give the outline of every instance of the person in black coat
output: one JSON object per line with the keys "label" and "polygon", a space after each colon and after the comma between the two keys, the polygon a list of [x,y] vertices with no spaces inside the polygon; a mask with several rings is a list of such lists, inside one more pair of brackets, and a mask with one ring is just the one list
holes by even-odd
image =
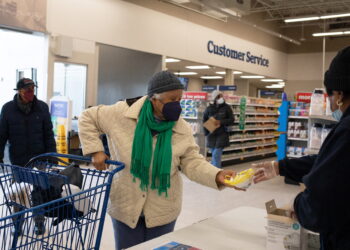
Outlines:
{"label": "person in black coat", "polygon": [[296,159],[285,159],[278,162],[264,162],[254,166],[258,169],[255,178],[255,182],[264,181],[278,175],[286,176],[294,180],[305,184],[306,189],[296,196],[293,207],[297,218],[303,227],[312,231],[320,233],[321,250],[341,250],[350,249],[350,201],[349,197],[350,183],[349,179],[350,173],[350,57],[350,46],[339,52],[332,62],[329,69],[325,74],[325,79],[324,83],[329,97],[333,117],[339,122],[328,135],[321,148],[318,155],[312,155],[303,157]]}
{"label": "person in black coat", "polygon": [[206,129],[204,127],[205,134],[207,137],[207,146],[210,150],[212,154],[211,164],[221,169],[221,159],[222,153],[224,148],[230,145],[229,138],[229,134],[227,131],[227,126],[232,126],[234,122],[234,118],[232,110],[230,106],[226,104],[224,99],[222,93],[218,91],[214,91],[211,95],[211,103],[205,110],[203,119],[203,123],[207,121],[209,118],[214,117],[217,121],[219,126],[216,130],[211,133]]}
{"label": "person in black coat", "polygon": [[[17,94],[15,95],[13,100],[5,104],[2,108],[0,116],[0,163],[3,163],[4,151],[6,143],[9,142],[9,151],[11,164],[20,166],[24,166],[33,157],[43,153],[52,152],[56,152],[56,143],[54,137],[53,128],[49,111],[47,104],[37,99],[34,94],[35,84],[31,79],[23,78],[17,82]],[[36,225],[35,232],[38,234],[44,234],[44,220],[43,216],[36,216],[35,219]]]}

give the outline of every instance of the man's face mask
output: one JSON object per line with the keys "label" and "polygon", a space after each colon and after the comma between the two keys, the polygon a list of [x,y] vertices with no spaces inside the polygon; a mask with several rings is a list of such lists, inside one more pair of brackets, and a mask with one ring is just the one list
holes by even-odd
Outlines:
{"label": "man's face mask", "polygon": [[32,87],[24,88],[23,91],[23,97],[26,101],[31,102],[33,101],[34,97],[34,86]]}

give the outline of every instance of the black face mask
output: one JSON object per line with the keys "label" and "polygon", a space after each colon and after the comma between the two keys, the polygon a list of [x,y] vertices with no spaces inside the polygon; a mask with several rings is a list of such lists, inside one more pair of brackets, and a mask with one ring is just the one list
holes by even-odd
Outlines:
{"label": "black face mask", "polygon": [[169,102],[164,104],[162,111],[162,113],[164,117],[167,121],[177,121],[179,118],[182,111],[182,109],[179,101],[174,101],[176,102]]}

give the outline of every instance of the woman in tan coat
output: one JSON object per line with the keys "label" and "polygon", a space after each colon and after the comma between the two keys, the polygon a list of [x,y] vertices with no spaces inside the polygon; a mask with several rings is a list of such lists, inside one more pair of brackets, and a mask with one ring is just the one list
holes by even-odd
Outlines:
{"label": "woman in tan coat", "polygon": [[180,213],[182,202],[182,179],[179,172],[183,173],[190,179],[198,183],[218,190],[225,185],[224,180],[227,175],[232,176],[236,174],[230,170],[221,170],[213,166],[199,153],[199,149],[195,142],[190,125],[180,118],[181,107],[179,102],[182,96],[183,86],[175,75],[165,70],[154,75],[148,84],[148,95],[139,99],[130,106],[127,101],[122,101],[110,106],[98,106],[85,110],[79,120],[79,134],[83,149],[84,155],[91,155],[95,167],[100,170],[107,168],[104,163],[107,158],[99,136],[103,133],[107,135],[111,158],[125,163],[125,169],[114,178],[110,198],[108,212],[112,218],[115,233],[116,249],[127,248],[167,233],[173,231],[176,220]]}

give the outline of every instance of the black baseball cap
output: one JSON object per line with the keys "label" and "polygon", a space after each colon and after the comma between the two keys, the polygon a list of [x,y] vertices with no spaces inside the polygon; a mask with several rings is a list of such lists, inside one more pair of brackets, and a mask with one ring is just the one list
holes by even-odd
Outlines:
{"label": "black baseball cap", "polygon": [[32,79],[27,78],[23,78],[18,81],[16,87],[17,85],[16,89],[13,90],[17,90],[28,87],[29,86],[34,85],[36,88],[37,86]]}

